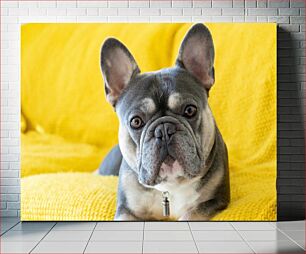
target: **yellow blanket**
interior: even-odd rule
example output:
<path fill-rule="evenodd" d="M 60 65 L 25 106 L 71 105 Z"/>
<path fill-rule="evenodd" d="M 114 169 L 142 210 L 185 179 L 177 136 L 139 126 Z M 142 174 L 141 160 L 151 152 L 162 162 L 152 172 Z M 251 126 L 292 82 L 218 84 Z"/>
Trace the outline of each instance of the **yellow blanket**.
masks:
<path fill-rule="evenodd" d="M 105 100 L 99 62 L 101 44 L 107 36 L 113 36 L 124 42 L 131 51 L 143 72 L 155 70 L 173 65 L 181 40 L 191 24 L 28 24 L 21 27 L 21 92 L 22 114 L 21 124 L 22 130 L 21 153 L 22 183 L 21 216 L 22 220 L 109 220 L 113 219 L 117 179 L 76 172 L 92 172 L 98 167 L 106 153 L 117 141 L 117 130 L 118 124 L 115 113 Z M 276 220 L 276 24 L 207 24 L 212 33 L 215 45 L 216 55 L 215 65 L 216 73 L 216 82 L 211 91 L 209 101 L 217 123 L 228 147 L 229 155 L 232 201 L 228 209 L 216 216 L 214 220 Z"/>
<path fill-rule="evenodd" d="M 51 220 L 79 220 L 83 221 L 90 220 L 94 221 L 105 220 L 113 220 L 115 212 L 116 193 L 118 180 L 116 176 L 99 176 L 88 173 L 59 173 L 55 174 L 44 174 L 27 177 L 22 179 L 21 206 L 22 213 L 21 220 Z M 213 218 L 213 220 L 237 220 L 241 221 L 248 220 L 254 220 L 258 221 L 265 220 L 275 220 L 276 208 L 275 203 L 277 198 L 264 193 L 270 188 L 271 181 L 267 180 L 269 177 L 261 180 L 261 176 L 258 175 L 251 178 L 252 183 L 247 183 L 244 185 L 240 186 L 241 182 L 245 180 L 244 176 L 233 177 L 231 193 L 232 193 L 232 198 L 230 206 L 225 210 Z M 259 186 L 257 181 L 263 181 Z"/>

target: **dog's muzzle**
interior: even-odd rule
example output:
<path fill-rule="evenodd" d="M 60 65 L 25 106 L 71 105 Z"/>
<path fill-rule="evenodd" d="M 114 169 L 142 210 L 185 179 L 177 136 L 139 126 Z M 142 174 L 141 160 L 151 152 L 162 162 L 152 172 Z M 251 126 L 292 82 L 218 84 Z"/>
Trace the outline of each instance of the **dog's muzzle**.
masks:
<path fill-rule="evenodd" d="M 195 138 L 190 126 L 187 125 L 181 122 L 177 119 L 171 116 L 164 116 L 150 122 L 143 131 L 140 142 L 140 147 L 137 158 L 138 158 L 139 182 L 145 185 L 153 186 L 155 184 L 163 163 L 170 166 L 176 159 L 179 164 L 187 170 L 199 167 L 199 162 L 197 156 L 197 147 Z"/>

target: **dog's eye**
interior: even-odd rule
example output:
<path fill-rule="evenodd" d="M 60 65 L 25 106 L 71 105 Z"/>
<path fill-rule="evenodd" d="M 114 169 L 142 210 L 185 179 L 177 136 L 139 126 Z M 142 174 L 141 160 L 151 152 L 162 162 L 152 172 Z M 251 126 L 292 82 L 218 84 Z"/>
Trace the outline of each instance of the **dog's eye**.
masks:
<path fill-rule="evenodd" d="M 135 117 L 133 117 L 130 122 L 130 124 L 133 129 L 138 129 L 142 127 L 143 126 L 143 122 L 141 118 L 137 116 Z"/>
<path fill-rule="evenodd" d="M 196 107 L 192 105 L 188 105 L 188 107 L 187 105 L 184 111 L 184 116 L 190 118 L 196 115 L 197 111 L 197 108 Z"/>

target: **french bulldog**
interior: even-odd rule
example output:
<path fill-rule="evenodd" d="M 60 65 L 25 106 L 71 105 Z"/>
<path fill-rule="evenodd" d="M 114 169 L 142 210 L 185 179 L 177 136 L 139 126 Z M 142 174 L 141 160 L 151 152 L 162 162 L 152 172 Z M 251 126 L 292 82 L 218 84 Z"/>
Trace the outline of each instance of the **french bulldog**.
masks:
<path fill-rule="evenodd" d="M 227 148 L 219 131 L 208 103 L 208 93 L 215 81 L 214 68 L 214 48 L 212 36 L 207 27 L 202 24 L 194 24 L 186 34 L 181 44 L 175 66 L 148 73 L 141 72 L 134 58 L 127 48 L 121 42 L 114 38 L 109 38 L 104 41 L 101 50 L 101 68 L 105 86 L 106 99 L 114 107 L 119 119 L 119 144 L 111 150 L 99 168 L 99 175 L 119 175 L 118 193 L 115 220 L 179 220 L 186 221 L 195 220 L 199 221 L 208 220 L 221 210 L 226 208 L 230 200 L 230 191 Z"/>

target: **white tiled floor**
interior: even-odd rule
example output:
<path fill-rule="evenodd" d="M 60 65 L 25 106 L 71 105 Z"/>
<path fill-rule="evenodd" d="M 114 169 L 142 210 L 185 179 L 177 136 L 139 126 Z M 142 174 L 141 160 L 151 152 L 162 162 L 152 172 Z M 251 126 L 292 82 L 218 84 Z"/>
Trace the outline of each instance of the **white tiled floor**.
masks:
<path fill-rule="evenodd" d="M 43 241 L 38 244 L 38 246 L 30 253 L 71 253 L 83 253 L 84 250 L 87 244 L 87 242 L 74 242 L 76 241 L 71 242 L 67 241 L 55 242 L 47 242 Z"/>
<path fill-rule="evenodd" d="M 288 240 L 288 237 L 281 232 L 277 230 L 265 231 L 258 230 L 256 231 L 251 231 L 247 230 L 249 231 L 239 231 L 240 235 L 242 236 L 244 240 L 249 241 L 277 241 Z"/>
<path fill-rule="evenodd" d="M 252 249 L 248 246 L 248 244 L 242 241 L 224 242 L 217 242 L 216 244 L 216 241 L 210 242 L 205 242 L 207 241 L 203 242 L 197 242 L 197 245 L 200 253 L 253 253 Z"/>
<path fill-rule="evenodd" d="M 90 240 L 91 241 L 115 241 L 142 241 L 143 239 L 143 231 L 129 231 L 125 230 L 127 231 L 94 231 Z"/>
<path fill-rule="evenodd" d="M 101 253 L 142 253 L 142 241 L 135 242 L 123 241 L 115 242 L 111 241 L 113 242 L 89 242 L 89 243 L 84 253 L 96 253 L 94 254 Z"/>
<path fill-rule="evenodd" d="M 299 246 L 290 241 L 263 241 L 259 242 L 257 241 L 255 242 L 249 242 L 249 244 L 256 253 L 287 253 L 285 254 L 291 253 L 289 254 L 297 253 L 301 253 L 301 250 Z"/>
<path fill-rule="evenodd" d="M 198 253 L 197 248 L 195 242 L 191 241 L 186 241 L 182 242 L 178 241 L 167 241 L 163 242 L 153 241 L 145 241 L 143 245 L 143 253 L 186 253 Z"/>
<path fill-rule="evenodd" d="M 1 218 L 1 253 L 305 253 L 305 221 L 285 222 L 178 222 L 57 222 L 20 222 L 15 218 Z"/>
<path fill-rule="evenodd" d="M 242 239 L 240 235 L 235 231 L 193 231 L 192 230 L 195 241 L 219 241 L 223 242 L 230 241 L 242 241 Z"/>
<path fill-rule="evenodd" d="M 67 242 L 65 241 L 72 242 L 85 242 L 89 241 L 89 239 L 92 233 L 92 231 L 81 231 L 77 230 L 71 231 L 55 231 L 51 230 L 44 238 L 43 241 L 56 242 Z"/>
<path fill-rule="evenodd" d="M 145 231 L 144 234 L 144 241 L 160 241 L 158 242 L 167 241 L 193 241 L 192 235 L 190 231 L 173 231 L 175 230 L 169 231 L 164 230 L 162 231 Z"/>

